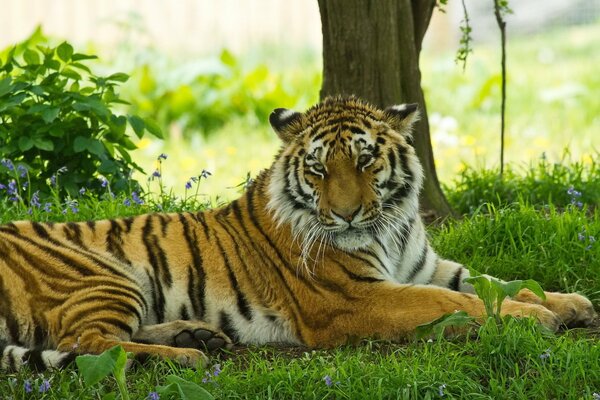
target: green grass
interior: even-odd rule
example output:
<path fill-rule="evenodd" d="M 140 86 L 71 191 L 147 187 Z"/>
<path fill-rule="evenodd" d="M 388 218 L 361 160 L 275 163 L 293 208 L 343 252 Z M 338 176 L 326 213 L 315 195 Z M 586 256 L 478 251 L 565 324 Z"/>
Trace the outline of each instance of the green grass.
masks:
<path fill-rule="evenodd" d="M 476 336 L 396 344 L 374 341 L 329 350 L 283 349 L 268 347 L 237 348 L 231 353 L 215 356 L 207 370 L 181 369 L 169 362 L 153 360 L 143 366 L 137 366 L 127 372 L 128 390 L 132 399 L 141 399 L 164 384 L 167 375 L 174 374 L 203 387 L 216 398 L 250 399 L 261 398 L 292 399 L 390 399 L 434 399 L 440 397 L 440 387 L 445 398 L 490 399 L 593 399 L 593 392 L 600 393 L 600 358 L 599 331 L 579 329 L 556 335 L 544 332 L 531 321 L 509 319 L 501 326 L 489 322 L 479 329 Z M 562 198 L 567 180 L 550 178 L 543 180 L 547 195 L 524 200 L 540 166 L 533 166 L 519 177 L 516 172 L 508 179 L 489 188 L 488 197 L 508 206 L 481 206 L 472 215 L 431 229 L 432 242 L 441 255 L 504 279 L 534 278 L 547 290 L 578 291 L 589 296 L 596 305 L 600 302 L 600 243 L 590 243 L 589 235 L 600 237 L 600 208 L 551 205 L 546 200 Z M 1 398 L 24 399 L 58 399 L 108 398 L 118 391 L 114 378 L 107 378 L 95 386 L 86 387 L 81 376 L 74 368 L 38 375 L 25 371 L 0 377 Z M 146 196 L 144 205 L 124 206 L 123 198 L 83 196 L 79 199 L 79 212 L 62 214 L 59 206 L 50 214 L 36 208 L 32 217 L 39 220 L 71 220 L 114 217 L 158 210 L 172 211 L 205 207 L 206 203 L 187 198 L 185 205 L 168 194 Z M 6 201 L 0 203 L 0 221 L 28 218 L 27 210 Z M 461 177 L 463 186 L 475 190 L 486 181 L 487 173 L 472 172 Z M 584 176 L 598 170 L 572 164 L 560 166 L 560 176 Z M 44 378 L 49 380 L 51 389 L 43 394 L 37 391 Z M 28 380 L 34 391 L 25 394 L 24 385 Z M 217 364 L 221 371 L 217 376 L 213 375 Z M 580 184 L 595 184 L 585 178 Z M 331 378 L 331 387 L 326 384 L 326 376 Z M 451 195 L 461 196 L 459 190 Z"/>

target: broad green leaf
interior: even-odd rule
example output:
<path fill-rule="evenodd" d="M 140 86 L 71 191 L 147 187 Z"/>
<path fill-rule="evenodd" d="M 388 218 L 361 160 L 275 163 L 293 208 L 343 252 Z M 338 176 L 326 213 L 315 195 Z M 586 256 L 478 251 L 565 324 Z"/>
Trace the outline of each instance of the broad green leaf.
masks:
<path fill-rule="evenodd" d="M 89 139 L 87 143 L 86 149 L 91 153 L 98 156 L 102 156 L 106 153 L 105 149 L 103 145 L 100 140 L 94 139 Z"/>
<path fill-rule="evenodd" d="M 84 355 L 76 357 L 76 363 L 79 370 L 84 379 L 85 384 L 87 387 L 95 385 L 115 370 L 118 361 L 122 354 L 126 354 L 121 346 L 116 346 L 99 355 Z"/>
<path fill-rule="evenodd" d="M 10 76 L 6 76 L 6 77 L 0 80 L 0 97 L 10 92 L 13 86 L 12 85 L 12 79 Z"/>
<path fill-rule="evenodd" d="M 53 151 L 54 149 L 54 145 L 52 141 L 48 139 L 42 138 L 34 138 L 33 141 L 35 147 L 41 150 L 49 151 Z"/>
<path fill-rule="evenodd" d="M 65 42 L 64 42 L 60 44 L 56 50 L 58 56 L 62 61 L 66 62 L 70 61 L 73 54 L 73 48 L 69 43 Z"/>
<path fill-rule="evenodd" d="M 81 152 L 87 149 L 88 143 L 89 138 L 83 136 L 79 136 L 74 139 L 73 144 L 73 150 L 77 153 Z"/>
<path fill-rule="evenodd" d="M 20 136 L 18 142 L 19 150 L 24 151 L 26 151 L 30 149 L 34 146 L 34 144 L 33 140 L 29 137 L 25 136 Z"/>
<path fill-rule="evenodd" d="M 86 65 L 80 63 L 74 62 L 73 62 L 69 64 L 69 66 L 75 68 L 83 70 L 89 73 L 91 73 L 90 67 L 89 69 Z"/>
<path fill-rule="evenodd" d="M 60 127 L 54 126 L 49 130 L 49 134 L 54 137 L 62 137 L 64 134 L 64 132 Z"/>
<path fill-rule="evenodd" d="M 43 119 L 46 123 L 50 123 L 54 121 L 57 117 L 60 111 L 61 110 L 57 107 L 49 107 L 39 113 Z"/>
<path fill-rule="evenodd" d="M 147 119 L 144 119 L 146 129 L 157 138 L 164 139 L 163 134 L 161 129 L 155 121 L 149 118 L 145 118 Z"/>
<path fill-rule="evenodd" d="M 232 53 L 225 49 L 221 52 L 220 59 L 222 63 L 230 67 L 235 67 L 237 63 L 237 61 L 235 57 Z"/>
<path fill-rule="evenodd" d="M 36 65 L 40 64 L 40 58 L 38 53 L 34 50 L 28 48 L 24 50 L 23 57 L 23 58 L 28 65 Z"/>
<path fill-rule="evenodd" d="M 157 387 L 157 392 L 162 396 L 175 395 L 178 399 L 185 400 L 211 400 L 215 398 L 201 386 L 193 382 L 187 381 L 175 375 L 170 375 L 165 378 L 169 385 Z"/>
<path fill-rule="evenodd" d="M 69 68 L 64 68 L 61 72 L 62 75 L 68 78 L 75 80 L 81 80 L 82 78 L 80 74 L 73 70 Z"/>
<path fill-rule="evenodd" d="M 120 73 L 115 73 L 111 75 L 106 78 L 107 81 L 112 81 L 125 82 L 129 79 L 129 75 L 122 73 L 118 72 Z"/>
<path fill-rule="evenodd" d="M 529 279 L 522 282 L 522 289 L 528 289 L 532 291 L 532 292 L 543 300 L 546 300 L 545 292 L 544 291 L 540 284 L 536 281 L 531 279 Z"/>
<path fill-rule="evenodd" d="M 145 124 L 143 119 L 135 115 L 130 115 L 129 117 L 128 115 L 128 120 L 138 138 L 142 138 L 143 134 L 144 134 Z"/>
<path fill-rule="evenodd" d="M 447 314 L 427 324 L 420 325 L 416 329 L 417 338 L 422 338 L 430 336 L 434 334 L 437 336 L 442 334 L 447 327 L 455 326 L 459 327 L 468 325 L 474 321 L 473 317 L 469 316 L 466 312 L 461 310 L 450 314 Z"/>

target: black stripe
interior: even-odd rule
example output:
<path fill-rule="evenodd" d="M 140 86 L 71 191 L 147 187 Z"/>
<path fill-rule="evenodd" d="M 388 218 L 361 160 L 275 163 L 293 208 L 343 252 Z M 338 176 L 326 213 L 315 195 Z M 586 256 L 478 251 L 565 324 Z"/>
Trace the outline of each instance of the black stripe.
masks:
<path fill-rule="evenodd" d="M 121 226 L 118 222 L 114 220 L 109 220 L 111 228 L 108 230 L 106 240 L 107 251 L 119 260 L 128 264 L 131 265 L 131 262 L 126 256 L 122 246 L 124 242 L 123 243 L 122 232 L 123 230 Z"/>
<path fill-rule="evenodd" d="M 156 316 L 158 323 L 164 322 L 165 304 L 165 299 L 164 294 L 162 288 L 154 278 L 150 274 L 147 270 L 147 276 L 150 283 L 153 303 L 153 310 Z"/>
<path fill-rule="evenodd" d="M 16 365 L 16 361 L 14 353 L 15 347 L 16 346 L 11 346 L 7 353 L 4 353 L 4 357 L 8 362 L 8 370 L 12 372 L 17 370 Z"/>
<path fill-rule="evenodd" d="M 461 280 L 462 270 L 463 272 L 463 267 L 458 267 L 457 270 L 454 275 L 448 286 L 451 290 L 458 291 L 459 291 Z"/>
<path fill-rule="evenodd" d="M 246 320 L 251 321 L 252 317 L 251 309 L 247 299 L 243 292 L 240 290 L 238 282 L 236 277 L 231 266 L 230 260 L 221 244 L 221 241 L 217 234 L 216 241 L 217 247 L 218 247 L 225 266 L 227 268 L 228 276 L 231 285 L 233 290 L 236 295 L 237 301 L 237 306 L 240 313 Z M 233 242 L 236 248 L 238 259 L 242 260 L 239 252 L 239 248 Z"/>
<path fill-rule="evenodd" d="M 22 361 L 27 363 L 27 365 L 35 371 L 40 372 L 46 370 L 47 366 L 43 359 L 41 354 L 42 350 L 38 349 L 31 349 L 26 352 L 22 357 Z"/>
<path fill-rule="evenodd" d="M 225 311 L 220 311 L 219 325 L 220 329 L 233 341 L 235 342 L 239 341 L 239 336 L 237 330 L 233 327 L 232 323 L 231 318 Z"/>
<path fill-rule="evenodd" d="M 331 260 L 337 264 L 348 277 L 354 281 L 361 282 L 375 283 L 376 282 L 382 282 L 385 280 L 383 279 L 377 278 L 369 276 L 359 275 L 351 271 L 343 264 L 335 260 Z"/>
<path fill-rule="evenodd" d="M 429 246 L 427 242 L 428 241 L 424 241 L 423 247 L 418 260 L 416 262 L 412 268 L 406 280 L 406 282 L 411 282 L 414 277 L 421 271 L 426 262 L 428 254 L 429 254 Z"/>
<path fill-rule="evenodd" d="M 195 316 L 199 319 L 204 319 L 205 307 L 205 297 L 206 273 L 203 267 L 203 259 L 199 248 L 196 230 L 191 230 L 188 221 L 182 213 L 178 215 L 183 228 L 184 237 L 192 257 L 192 266 L 194 270 L 194 275 L 189 270 L 188 277 L 188 295 L 192 304 Z"/>
<path fill-rule="evenodd" d="M 152 220 L 154 215 L 148 215 L 147 219 L 142 231 L 142 240 L 147 250 L 149 261 L 154 271 L 156 277 L 161 283 L 166 285 L 169 289 L 172 285 L 172 276 L 167 261 L 166 254 L 160 245 L 158 237 L 153 232 L 153 225 Z"/>
<path fill-rule="evenodd" d="M 87 248 L 82 241 L 82 233 L 80 225 L 76 223 L 72 222 L 68 222 L 63 226 L 63 231 L 67 239 L 75 244 L 80 247 Z"/>
<path fill-rule="evenodd" d="M 180 319 L 183 320 L 190 320 L 190 316 L 187 309 L 186 305 L 182 304 L 180 311 Z"/>

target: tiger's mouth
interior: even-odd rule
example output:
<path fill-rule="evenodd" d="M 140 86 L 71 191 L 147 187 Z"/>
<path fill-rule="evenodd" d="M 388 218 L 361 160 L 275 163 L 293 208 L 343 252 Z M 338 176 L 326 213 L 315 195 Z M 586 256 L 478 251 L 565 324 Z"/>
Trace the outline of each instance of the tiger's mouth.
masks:
<path fill-rule="evenodd" d="M 347 228 L 336 232 L 333 237 L 333 241 L 335 246 L 344 250 L 356 250 L 367 247 L 372 243 L 373 239 L 371 230 L 367 228 L 361 228 L 349 226 Z"/>

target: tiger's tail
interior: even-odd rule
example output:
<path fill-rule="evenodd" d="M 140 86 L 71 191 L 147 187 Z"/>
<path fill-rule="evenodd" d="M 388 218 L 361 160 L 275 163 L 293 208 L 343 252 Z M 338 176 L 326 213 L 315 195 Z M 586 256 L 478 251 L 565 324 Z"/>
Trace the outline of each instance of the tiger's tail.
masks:
<path fill-rule="evenodd" d="M 26 366 L 35 371 L 40 372 L 49 369 L 60 369 L 70 364 L 76 357 L 78 353 L 44 349 L 31 349 L 17 345 L 10 344 L 0 340 L 0 371 L 17 371 Z"/>

